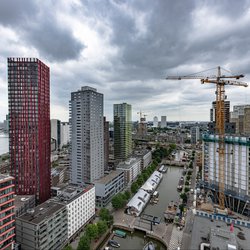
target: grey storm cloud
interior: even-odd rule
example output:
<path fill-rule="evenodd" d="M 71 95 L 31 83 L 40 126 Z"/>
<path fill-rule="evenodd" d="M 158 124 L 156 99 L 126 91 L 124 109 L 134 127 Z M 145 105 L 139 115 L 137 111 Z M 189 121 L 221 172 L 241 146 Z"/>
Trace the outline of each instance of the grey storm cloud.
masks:
<path fill-rule="evenodd" d="M 82 85 L 89 85 L 95 87 L 99 92 L 104 93 L 105 102 L 108 106 L 108 118 L 112 117 L 112 103 L 129 102 L 137 109 L 142 106 L 156 114 L 165 110 L 171 117 L 178 110 L 188 108 L 188 115 L 193 116 L 198 119 L 209 120 L 208 114 L 211 103 L 215 98 L 214 86 L 206 85 L 201 86 L 198 80 L 182 82 L 163 80 L 167 75 L 190 74 L 220 65 L 237 73 L 250 74 L 250 34 L 248 30 L 250 26 L 250 0 L 239 1 L 231 0 L 224 1 L 208 0 L 187 0 L 183 1 L 163 0 L 152 1 L 140 0 L 100 0 L 48 1 L 28 0 L 24 1 L 16 0 L 9 0 L 0 2 L 0 25 L 11 29 L 19 37 L 19 41 L 13 41 L 16 47 L 18 42 L 26 48 L 32 47 L 38 51 L 39 56 L 48 63 L 51 69 L 51 97 L 52 103 L 62 107 L 67 111 L 70 92 L 78 90 Z M 238 103 L 242 100 L 235 93 L 248 90 L 236 90 L 228 88 L 232 100 Z M 2 52 L 4 56 L 11 52 L 11 47 Z M 86 36 L 94 34 L 98 37 L 91 40 Z M 197 111 L 204 112 L 204 116 L 196 116 Z M 91 33 L 87 32 L 84 27 L 88 26 Z M 16 55 L 13 49 L 11 56 Z M 192 114 L 191 109 L 197 110 Z M 83 31 L 87 33 L 78 34 Z M 249 76 L 246 81 L 250 80 Z"/>
<path fill-rule="evenodd" d="M 55 18 L 55 11 L 53 1 L 48 1 L 52 4 L 44 7 L 42 2 L 37 0 L 29 0 L 25 1 L 15 0 L 9 0 L 7 1 L 2 1 L 0 5 L 0 23 L 4 26 L 11 27 L 17 34 L 23 42 L 27 44 L 27 46 L 31 46 L 38 50 L 40 54 L 48 60 L 54 61 L 62 61 L 72 59 L 77 59 L 81 50 L 86 47 L 74 38 L 70 30 L 66 28 L 59 22 Z"/>

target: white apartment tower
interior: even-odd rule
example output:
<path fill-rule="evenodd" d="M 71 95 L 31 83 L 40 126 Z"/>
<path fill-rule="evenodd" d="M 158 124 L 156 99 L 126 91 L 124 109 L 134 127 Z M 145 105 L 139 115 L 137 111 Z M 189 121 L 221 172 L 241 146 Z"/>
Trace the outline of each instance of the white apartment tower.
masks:
<path fill-rule="evenodd" d="M 70 110 L 70 131 L 71 141 L 70 139 L 71 161 L 70 168 L 71 182 L 75 184 L 90 183 L 100 178 L 104 175 L 104 147 L 103 104 L 103 94 L 97 92 L 97 89 L 86 86 L 81 88 L 79 91 L 71 93 Z"/>
<path fill-rule="evenodd" d="M 156 115 L 153 119 L 153 127 L 158 127 L 158 117 Z"/>
<path fill-rule="evenodd" d="M 166 124 L 167 117 L 165 116 L 161 116 L 161 128 L 166 128 L 167 126 L 167 122 Z"/>

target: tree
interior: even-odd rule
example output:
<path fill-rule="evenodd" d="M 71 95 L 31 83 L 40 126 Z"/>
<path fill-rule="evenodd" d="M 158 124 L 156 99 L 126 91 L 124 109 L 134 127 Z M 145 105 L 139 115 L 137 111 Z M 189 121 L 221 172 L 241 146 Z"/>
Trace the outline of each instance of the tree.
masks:
<path fill-rule="evenodd" d="M 91 239 L 96 239 L 98 236 L 98 228 L 96 224 L 89 224 L 88 226 L 87 224 L 86 231 L 86 235 Z"/>
<path fill-rule="evenodd" d="M 124 194 L 126 198 L 126 200 L 129 200 L 131 196 L 131 194 L 127 189 L 124 193 Z"/>
<path fill-rule="evenodd" d="M 180 204 L 179 207 L 180 211 L 183 212 L 184 210 L 184 204 Z"/>
<path fill-rule="evenodd" d="M 143 182 L 144 183 L 143 177 L 140 175 L 137 180 L 138 181 L 136 181 L 139 187 L 142 186 Z"/>
<path fill-rule="evenodd" d="M 62 249 L 64 250 L 73 250 L 72 246 L 71 245 L 67 245 L 67 246 Z"/>
<path fill-rule="evenodd" d="M 149 178 L 149 174 L 148 176 L 147 172 L 143 172 L 142 175 L 142 179 L 143 177 L 144 182 Z"/>
<path fill-rule="evenodd" d="M 99 237 L 106 232 L 108 228 L 107 223 L 106 221 L 98 221 L 97 224 L 98 231 L 98 235 Z"/>
<path fill-rule="evenodd" d="M 190 189 L 187 187 L 186 186 L 184 190 L 185 192 L 185 193 L 189 191 Z"/>
<path fill-rule="evenodd" d="M 99 213 L 100 219 L 107 222 L 108 226 L 110 227 L 113 223 L 113 216 L 111 215 L 109 210 L 105 208 L 102 208 Z"/>
<path fill-rule="evenodd" d="M 89 237 L 85 234 L 85 235 L 81 237 L 79 242 L 78 245 L 77 250 L 90 250 L 90 241 L 91 241 Z"/>
<path fill-rule="evenodd" d="M 124 207 L 126 203 L 126 200 L 123 194 L 119 193 L 113 197 L 111 201 L 112 205 L 115 209 L 118 209 Z"/>
<path fill-rule="evenodd" d="M 110 216 L 110 214 L 109 210 L 105 208 L 101 208 L 100 213 L 99 211 L 99 215 L 101 219 L 101 220 L 108 221 Z"/>
<path fill-rule="evenodd" d="M 181 199 L 183 199 L 183 202 L 186 203 L 187 201 L 187 197 L 186 193 L 181 193 L 180 196 Z"/>
<path fill-rule="evenodd" d="M 132 193 L 136 193 L 138 189 L 139 188 L 137 183 L 135 182 L 133 183 L 132 183 L 131 187 L 131 191 Z"/>

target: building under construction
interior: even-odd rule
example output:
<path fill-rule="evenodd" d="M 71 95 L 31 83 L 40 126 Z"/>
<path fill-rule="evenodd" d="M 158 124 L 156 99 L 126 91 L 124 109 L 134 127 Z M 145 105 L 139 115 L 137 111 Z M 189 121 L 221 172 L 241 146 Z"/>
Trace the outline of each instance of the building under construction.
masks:
<path fill-rule="evenodd" d="M 249 170 L 249 161 L 250 157 L 249 153 L 250 140 L 246 137 L 230 137 L 226 136 L 225 125 L 226 125 L 225 106 L 226 99 L 225 90 L 226 85 L 240 86 L 247 87 L 247 83 L 239 81 L 237 80 L 245 76 L 242 74 L 232 74 L 228 70 L 222 69 L 219 65 L 216 75 L 203 75 L 205 71 L 199 72 L 198 73 L 184 76 L 169 76 L 165 79 L 171 80 L 192 79 L 200 79 L 202 84 L 215 84 L 216 88 L 216 101 L 215 106 L 216 110 L 215 115 L 215 131 L 214 135 L 210 135 L 204 136 L 203 158 L 203 183 L 200 185 L 211 191 L 213 201 L 219 204 L 219 212 L 224 214 L 228 211 L 223 209 L 228 208 L 239 213 L 249 215 Z"/>
<path fill-rule="evenodd" d="M 250 137 L 230 136 L 225 136 L 225 160 L 224 173 L 225 195 L 225 206 L 233 211 L 250 217 L 250 182 L 249 178 L 250 174 Z M 211 192 L 214 203 L 218 203 L 219 173 L 219 164 L 218 143 L 218 135 L 203 135 L 203 159 L 202 178 L 204 182 L 200 185 L 212 191 Z"/>

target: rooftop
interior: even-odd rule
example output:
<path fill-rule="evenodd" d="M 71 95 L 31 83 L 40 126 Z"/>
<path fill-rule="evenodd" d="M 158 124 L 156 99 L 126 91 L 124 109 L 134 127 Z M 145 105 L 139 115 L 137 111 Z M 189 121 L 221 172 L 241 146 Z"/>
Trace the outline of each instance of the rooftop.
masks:
<path fill-rule="evenodd" d="M 69 185 L 58 188 L 57 191 L 58 196 L 50 199 L 51 201 L 63 204 L 65 204 L 65 205 L 71 202 L 80 196 L 84 193 L 88 191 L 94 187 L 93 185 L 83 186 L 76 185 L 72 184 L 69 184 Z"/>
<path fill-rule="evenodd" d="M 18 210 L 18 208 L 22 207 L 24 204 L 28 202 L 32 199 L 36 200 L 35 199 L 35 195 L 15 195 L 14 197 L 15 201 L 14 199 L 15 210 Z"/>
<path fill-rule="evenodd" d="M 6 181 L 7 180 L 13 179 L 13 180 L 15 179 L 11 176 L 6 174 L 7 175 L 3 174 L 0 174 L 0 182 L 4 180 Z"/>
<path fill-rule="evenodd" d="M 211 228 L 210 235 L 210 241 L 211 249 L 228 249 L 228 245 L 235 246 L 235 250 L 237 246 L 237 244 L 235 234 L 227 230 L 219 228 Z"/>
<path fill-rule="evenodd" d="M 121 170 L 114 170 L 116 171 L 111 171 L 110 173 L 99 179 L 93 182 L 96 184 L 97 183 L 103 184 L 107 184 L 117 177 L 118 176 L 124 171 Z"/>
<path fill-rule="evenodd" d="M 58 211 L 64 207 L 64 205 L 56 203 L 49 201 L 47 201 L 38 206 L 33 209 L 31 209 L 26 213 L 18 218 L 17 219 L 17 220 L 21 220 L 31 224 L 36 224 L 36 225 L 40 224 L 43 220 L 50 218 L 53 214 L 57 213 Z"/>
<path fill-rule="evenodd" d="M 150 152 L 150 150 L 146 149 L 142 149 L 140 150 L 136 150 L 134 153 L 135 156 L 143 156 Z"/>
<path fill-rule="evenodd" d="M 230 225 L 226 223 L 223 221 L 218 221 L 214 220 L 212 221 L 206 218 L 195 216 L 193 225 L 191 229 L 191 237 L 190 244 L 188 249 L 199 249 L 199 246 L 202 241 L 203 243 L 205 238 L 209 239 L 210 230 L 211 228 L 220 229 L 221 229 L 230 233 Z M 237 241 L 238 245 L 238 249 L 249 249 L 250 241 L 250 229 L 236 225 L 234 225 L 234 231 L 233 233 Z M 228 249 L 224 247 L 219 249 Z"/>
<path fill-rule="evenodd" d="M 119 163 L 117 167 L 119 169 L 130 169 L 133 165 L 134 164 L 140 161 L 140 158 L 130 158 L 130 159 L 124 162 Z"/>

